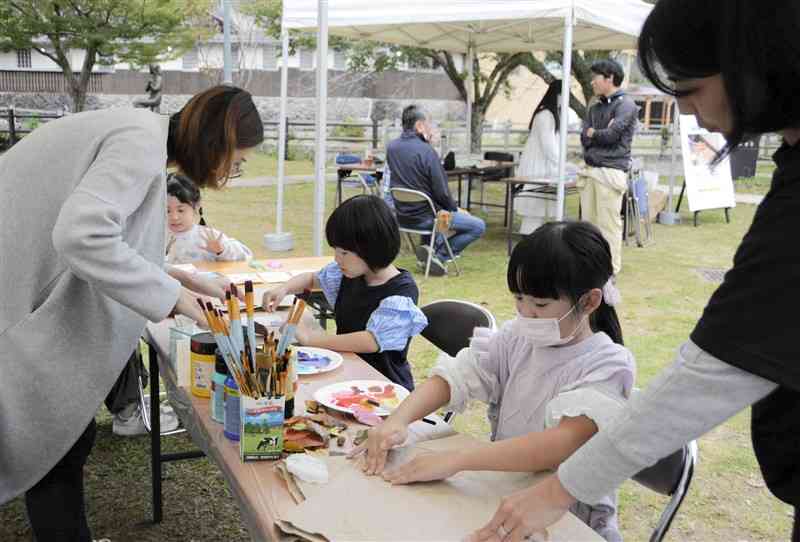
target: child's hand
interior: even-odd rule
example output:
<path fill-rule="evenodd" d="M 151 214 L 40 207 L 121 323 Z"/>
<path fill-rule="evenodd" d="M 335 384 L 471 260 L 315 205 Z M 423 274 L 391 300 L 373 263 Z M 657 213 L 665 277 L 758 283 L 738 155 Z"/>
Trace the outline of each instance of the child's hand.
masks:
<path fill-rule="evenodd" d="M 308 345 L 311 341 L 314 331 L 307 326 L 302 319 L 296 324 L 295 335 L 295 340 L 301 345 Z"/>
<path fill-rule="evenodd" d="M 369 430 L 367 441 L 356 448 L 347 456 L 352 459 L 362 453 L 366 453 L 362 465 L 363 472 L 368 475 L 380 475 L 383 471 L 389 450 L 402 444 L 407 439 L 407 425 L 396 422 L 390 418 Z"/>
<path fill-rule="evenodd" d="M 204 274 L 193 273 L 188 277 L 186 286 L 191 290 L 208 297 L 216 298 L 224 301 L 226 298 L 226 294 L 230 289 L 231 282 L 229 278 L 220 274 L 215 274 L 211 276 Z M 244 301 L 244 290 L 239 288 L 237 293 L 240 300 Z"/>
<path fill-rule="evenodd" d="M 449 452 L 447 453 L 425 453 L 400 466 L 387 471 L 383 474 L 383 478 L 394 485 L 407 484 L 417 482 L 433 481 L 446 479 L 460 471 L 456 454 Z"/>
<path fill-rule="evenodd" d="M 288 292 L 284 286 L 279 286 L 263 293 L 262 304 L 263 309 L 267 312 L 274 312 L 282 300 L 288 293 Z"/>
<path fill-rule="evenodd" d="M 213 229 L 209 228 L 205 228 L 202 233 L 202 236 L 206 244 L 203 248 L 209 252 L 217 256 L 222 255 L 224 248 L 222 241 L 222 232 L 215 233 Z"/>

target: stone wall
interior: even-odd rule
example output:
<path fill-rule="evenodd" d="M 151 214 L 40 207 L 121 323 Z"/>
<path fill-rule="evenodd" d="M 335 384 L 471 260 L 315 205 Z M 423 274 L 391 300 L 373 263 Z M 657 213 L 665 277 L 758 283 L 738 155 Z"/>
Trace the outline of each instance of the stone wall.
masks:
<path fill-rule="evenodd" d="M 420 104 L 430 112 L 436 121 L 463 121 L 465 117 L 465 104 L 454 100 L 346 98 L 328 98 L 328 121 L 348 121 L 369 122 L 373 119 L 381 121 L 399 119 L 402 108 L 411 103 Z M 0 92 L 0 108 L 6 108 L 12 105 L 17 108 L 55 111 L 72 107 L 69 96 L 62 94 L 34 93 L 16 93 Z M 100 109 L 131 106 L 134 99 L 144 95 L 96 94 L 87 96 L 87 109 Z M 288 105 L 288 116 L 291 121 L 313 122 L 316 114 L 316 100 L 312 98 L 290 98 Z M 264 121 L 277 121 L 280 103 L 279 98 L 273 97 L 254 96 L 254 100 Z M 180 110 L 190 97 L 189 95 L 164 95 L 160 108 L 161 114 L 170 114 Z"/>

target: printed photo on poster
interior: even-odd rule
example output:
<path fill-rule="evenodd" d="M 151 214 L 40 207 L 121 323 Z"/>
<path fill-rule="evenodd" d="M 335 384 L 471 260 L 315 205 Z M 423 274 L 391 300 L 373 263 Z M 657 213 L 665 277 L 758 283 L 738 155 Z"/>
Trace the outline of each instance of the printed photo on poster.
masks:
<path fill-rule="evenodd" d="M 686 187 L 686 197 L 691 212 L 709 209 L 730 208 L 735 207 L 735 196 L 730 161 L 728 157 L 716 165 L 712 165 L 718 153 L 726 144 L 724 137 L 718 133 L 712 133 L 699 127 L 693 115 L 680 115 L 680 121 L 682 150 Z"/>

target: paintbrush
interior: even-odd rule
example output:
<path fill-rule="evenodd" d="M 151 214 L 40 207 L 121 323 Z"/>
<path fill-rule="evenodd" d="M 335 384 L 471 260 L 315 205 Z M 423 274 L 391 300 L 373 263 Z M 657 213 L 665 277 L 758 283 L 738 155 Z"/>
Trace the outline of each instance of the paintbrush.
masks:
<path fill-rule="evenodd" d="M 301 299 L 296 298 L 291 311 L 285 328 L 278 346 L 277 353 L 278 356 L 283 356 L 289 345 L 293 341 L 297 326 L 305 308 L 305 302 Z"/>
<path fill-rule="evenodd" d="M 237 367 L 230 343 L 228 339 L 224 334 L 223 324 L 210 303 L 204 305 L 202 299 L 197 299 L 198 303 L 201 307 L 217 344 L 218 348 L 231 375 L 240 383 L 241 379 L 238 374 Z"/>
<path fill-rule="evenodd" d="M 257 348 L 256 344 L 255 327 L 254 315 L 255 311 L 254 306 L 254 293 L 252 281 L 249 280 L 245 282 L 245 297 L 246 311 L 248 319 L 247 332 L 248 330 L 248 339 L 250 344 L 251 356 L 251 361 L 255 362 L 255 353 Z M 255 370 L 255 363 L 252 368 Z"/>
<path fill-rule="evenodd" d="M 234 341 L 234 345 L 238 350 L 240 354 L 244 351 L 244 341 L 241 322 L 239 301 L 235 284 L 231 283 L 229 292 L 225 294 L 229 305 L 229 315 L 231 330 L 231 336 Z"/>

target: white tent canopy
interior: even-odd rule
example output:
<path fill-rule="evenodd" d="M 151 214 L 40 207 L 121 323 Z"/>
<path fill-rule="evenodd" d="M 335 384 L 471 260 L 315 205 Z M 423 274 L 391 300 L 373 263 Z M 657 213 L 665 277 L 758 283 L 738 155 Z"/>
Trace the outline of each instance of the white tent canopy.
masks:
<path fill-rule="evenodd" d="M 336 0 L 330 4 L 328 20 L 330 34 L 340 36 L 458 52 L 465 52 L 470 42 L 476 52 L 507 52 L 561 50 L 563 43 L 564 21 L 574 11 L 573 45 L 575 49 L 632 49 L 642 24 L 652 6 L 640 0 L 380 0 Z M 318 0 L 284 0 L 284 21 L 288 28 L 316 29 Z"/>
<path fill-rule="evenodd" d="M 483 52 L 512 52 L 563 50 L 562 126 L 568 126 L 568 101 L 572 50 L 633 49 L 643 23 L 653 6 L 640 0 L 379 0 L 336 0 L 328 7 L 328 0 L 283 0 L 283 23 L 285 29 L 320 30 L 318 47 L 319 59 L 327 58 L 327 33 L 339 36 L 464 53 L 470 58 L 472 54 Z M 563 217 L 567 130 L 561 130 L 557 218 Z M 324 182 L 324 166 L 316 166 L 318 195 Z M 316 160 L 324 160 L 325 141 L 318 143 Z M 319 213 L 319 225 L 324 208 L 323 202 L 315 202 L 315 213 Z M 321 251 L 321 230 L 313 235 L 318 242 L 317 252 Z M 317 115 L 318 132 L 324 139 L 324 130 L 318 126 L 325 118 Z M 467 126 L 469 131 L 471 100 L 468 100 Z"/>

